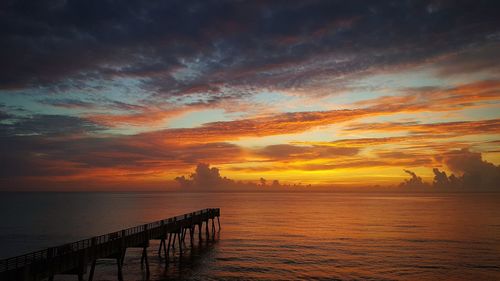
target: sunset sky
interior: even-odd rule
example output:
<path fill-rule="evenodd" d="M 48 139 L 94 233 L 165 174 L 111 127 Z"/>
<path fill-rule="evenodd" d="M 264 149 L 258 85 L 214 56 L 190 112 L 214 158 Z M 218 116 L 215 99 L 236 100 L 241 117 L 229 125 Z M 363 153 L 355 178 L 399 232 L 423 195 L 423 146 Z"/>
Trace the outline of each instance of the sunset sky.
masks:
<path fill-rule="evenodd" d="M 498 180 L 500 160 L 500 1 L 102 1 L 3 1 L 0 5 L 0 190 L 167 190 L 177 187 L 174 177 L 192 174 L 198 162 L 219 168 L 220 175 L 231 179 L 257 182 L 262 177 L 270 182 L 275 179 L 285 184 L 309 184 L 322 187 L 397 186 L 414 173 L 430 184 L 435 176 L 433 168 L 460 176 L 470 169 L 487 170 Z"/>

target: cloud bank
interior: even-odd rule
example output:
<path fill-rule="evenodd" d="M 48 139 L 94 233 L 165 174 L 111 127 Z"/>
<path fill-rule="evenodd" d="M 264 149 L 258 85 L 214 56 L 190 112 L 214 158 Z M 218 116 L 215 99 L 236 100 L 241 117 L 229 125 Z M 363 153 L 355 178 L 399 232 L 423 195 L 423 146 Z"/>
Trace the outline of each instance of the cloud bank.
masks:
<path fill-rule="evenodd" d="M 500 55 L 500 4 L 496 1 L 329 1 L 215 1 L 66 0 L 30 1 L 8 0 L 0 4 L 0 166 L 0 189 L 32 189 L 85 190 L 89 186 L 95 188 L 126 185 L 133 189 L 151 188 L 162 190 L 178 175 L 188 174 L 197 163 L 209 163 L 224 170 L 225 179 L 208 168 L 200 171 L 199 178 L 185 178 L 185 185 L 231 185 L 241 179 L 261 178 L 326 185 L 394 185 L 400 182 L 398 171 L 430 171 L 435 167 L 435 189 L 451 186 L 470 186 L 473 182 L 485 191 L 497 183 L 495 175 L 500 159 L 498 141 L 500 133 L 500 83 L 497 59 Z M 417 186 L 428 181 L 429 175 L 412 175 L 406 185 Z M 469 147 L 471 155 L 456 152 Z M 487 162 L 471 151 L 479 151 Z"/>
<path fill-rule="evenodd" d="M 444 163 L 453 173 L 448 176 L 445 172 L 435 168 L 433 169 L 434 179 L 431 184 L 426 183 L 412 171 L 404 170 L 412 177 L 399 185 L 403 188 L 417 190 L 431 188 L 438 191 L 492 191 L 490 192 L 499 191 L 500 187 L 500 167 L 493 164 L 482 159 L 481 153 L 472 152 L 467 149 L 452 151 L 442 156 L 438 157 L 440 161 Z"/>
<path fill-rule="evenodd" d="M 312 187 L 309 185 L 305 186 L 301 184 L 282 184 L 277 180 L 270 181 L 270 185 L 266 183 L 269 182 L 263 178 L 253 181 L 238 181 L 221 176 L 218 168 L 212 167 L 208 164 L 202 163 L 198 163 L 193 173 L 187 178 L 183 176 L 176 177 L 175 180 L 180 186 L 182 191 L 201 191 L 205 192 L 209 191 L 281 191 L 285 190 L 309 188 Z"/>

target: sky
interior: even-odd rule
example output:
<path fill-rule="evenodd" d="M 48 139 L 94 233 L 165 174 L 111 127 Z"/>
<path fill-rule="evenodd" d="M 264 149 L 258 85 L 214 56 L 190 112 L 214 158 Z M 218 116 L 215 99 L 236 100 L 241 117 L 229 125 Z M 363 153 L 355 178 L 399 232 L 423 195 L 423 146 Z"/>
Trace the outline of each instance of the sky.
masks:
<path fill-rule="evenodd" d="M 250 187 L 264 188 L 276 180 L 275 185 L 285 188 L 295 185 L 329 188 L 383 187 L 402 188 L 451 188 L 463 186 L 469 190 L 499 190 L 500 183 L 500 1 L 155 1 L 66 0 L 28 1 L 5 0 L 0 5 L 0 190 L 166 190 L 196 186 L 201 189 L 222 185 L 236 189 L 248 182 Z"/>

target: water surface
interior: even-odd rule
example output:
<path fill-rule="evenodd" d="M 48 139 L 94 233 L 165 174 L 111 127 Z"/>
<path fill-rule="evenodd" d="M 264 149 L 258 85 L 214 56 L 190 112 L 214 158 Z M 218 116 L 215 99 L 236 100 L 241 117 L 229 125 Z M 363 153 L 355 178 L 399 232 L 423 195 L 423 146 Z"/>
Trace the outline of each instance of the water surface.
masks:
<path fill-rule="evenodd" d="M 166 269 L 163 265 L 163 261 L 156 256 L 158 242 L 154 241 L 149 250 L 152 280 L 298 280 L 360 280 L 500 280 L 500 196 L 495 194 L 391 195 L 324 193 L 198 193 L 190 194 L 168 193 L 2 193 L 0 199 L 0 257 L 3 258 L 100 234 L 208 207 L 220 207 L 222 228 L 213 241 L 199 241 L 180 258 L 177 251 Z M 124 270 L 125 280 L 140 280 L 145 276 L 140 267 L 140 249 L 130 249 L 127 253 Z M 95 280 L 116 280 L 116 266 L 110 259 L 98 262 Z M 74 276 L 56 276 L 56 280 L 75 280 Z"/>

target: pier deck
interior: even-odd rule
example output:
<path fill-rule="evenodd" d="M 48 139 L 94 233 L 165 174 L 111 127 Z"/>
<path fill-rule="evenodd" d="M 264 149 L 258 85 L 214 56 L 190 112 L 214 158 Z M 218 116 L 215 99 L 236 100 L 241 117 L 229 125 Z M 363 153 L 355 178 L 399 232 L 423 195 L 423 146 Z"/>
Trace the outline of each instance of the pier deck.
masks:
<path fill-rule="evenodd" d="M 177 240 L 179 251 L 182 255 L 184 241 L 188 231 L 192 244 L 197 225 L 198 227 L 198 238 L 202 239 L 203 224 L 205 224 L 205 232 L 208 240 L 210 227 L 213 235 L 216 231 L 215 224 L 215 218 L 220 231 L 220 209 L 212 208 L 198 211 L 114 232 L 42 250 L 11 258 L 0 260 L 0 280 L 18 280 L 35 281 L 47 278 L 51 281 L 56 274 L 74 274 L 78 276 L 78 280 L 83 280 L 83 276 L 87 271 L 88 266 L 90 265 L 89 281 L 93 280 L 96 260 L 101 259 L 116 259 L 118 280 L 123 280 L 122 271 L 123 260 L 127 248 L 143 248 L 141 261 L 141 265 L 146 265 L 146 273 L 149 274 L 149 264 L 146 250 L 149 245 L 149 241 L 154 239 L 161 240 L 158 255 L 164 254 L 165 262 L 168 264 L 170 248 L 174 246 Z M 209 226 L 211 219 L 211 227 Z"/>

